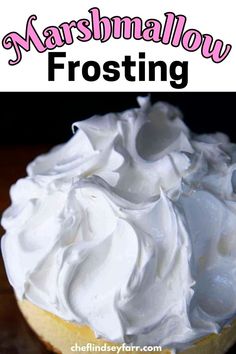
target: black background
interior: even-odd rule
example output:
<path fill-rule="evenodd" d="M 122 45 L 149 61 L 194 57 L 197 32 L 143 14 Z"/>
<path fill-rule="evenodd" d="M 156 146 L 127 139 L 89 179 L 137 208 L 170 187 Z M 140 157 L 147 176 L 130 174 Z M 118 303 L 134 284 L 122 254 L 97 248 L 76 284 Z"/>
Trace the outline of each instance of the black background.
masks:
<path fill-rule="evenodd" d="M 101 114 L 112 112 L 122 111 L 131 107 L 137 107 L 136 97 L 139 95 L 147 95 L 147 93 L 127 93 L 123 92 L 119 93 L 55 93 L 44 92 L 40 93 L 0 93 L 1 107 L 5 107 L 1 114 L 0 145 L 33 144 L 39 144 L 46 143 L 53 144 L 60 143 L 67 140 L 72 135 L 71 128 L 72 122 L 87 118 L 95 114 Z M 160 93 L 156 92 L 150 94 L 152 102 L 160 100 L 169 102 L 179 107 L 182 111 L 184 115 L 184 119 L 187 124 L 194 132 L 201 133 L 220 131 L 224 132 L 230 136 L 231 140 L 236 142 L 236 93 L 182 93 Z"/>

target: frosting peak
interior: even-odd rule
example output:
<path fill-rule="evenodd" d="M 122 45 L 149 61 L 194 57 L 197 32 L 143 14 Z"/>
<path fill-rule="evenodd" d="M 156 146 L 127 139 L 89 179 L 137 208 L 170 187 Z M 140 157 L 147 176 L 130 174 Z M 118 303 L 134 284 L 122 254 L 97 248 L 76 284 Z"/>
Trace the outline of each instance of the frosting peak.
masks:
<path fill-rule="evenodd" d="M 191 133 L 184 123 L 179 110 L 166 103 L 157 103 L 152 106 L 146 97 L 137 99 L 141 107 L 121 113 L 93 117 L 88 120 L 73 124 L 74 135 L 70 141 L 51 150 L 48 154 L 37 157 L 27 168 L 28 177 L 18 181 L 10 190 L 12 204 L 3 215 L 2 224 L 7 231 L 2 240 L 2 250 L 9 279 L 19 298 L 25 298 L 67 320 L 90 325 L 98 336 L 117 342 L 132 342 L 140 345 L 155 344 L 178 348 L 206 334 L 218 331 L 236 313 L 236 249 L 235 245 L 236 215 L 236 180 L 235 176 L 236 148 L 224 134 L 198 135 Z"/>

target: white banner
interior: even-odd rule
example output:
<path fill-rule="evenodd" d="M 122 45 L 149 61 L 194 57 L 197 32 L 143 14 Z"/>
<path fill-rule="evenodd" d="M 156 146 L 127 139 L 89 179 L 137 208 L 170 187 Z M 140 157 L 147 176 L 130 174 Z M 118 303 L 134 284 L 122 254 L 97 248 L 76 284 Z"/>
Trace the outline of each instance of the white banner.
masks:
<path fill-rule="evenodd" d="M 2 2 L 0 6 L 0 36 L 1 40 L 0 55 L 0 91 L 182 91 L 235 91 L 236 87 L 235 21 L 235 1 L 201 0 L 197 1 L 181 0 L 176 1 L 148 0 L 144 2 L 130 1 L 116 1 L 95 0 L 91 1 L 73 0 L 69 1 L 53 0 L 47 1 L 13 0 L 9 2 Z"/>

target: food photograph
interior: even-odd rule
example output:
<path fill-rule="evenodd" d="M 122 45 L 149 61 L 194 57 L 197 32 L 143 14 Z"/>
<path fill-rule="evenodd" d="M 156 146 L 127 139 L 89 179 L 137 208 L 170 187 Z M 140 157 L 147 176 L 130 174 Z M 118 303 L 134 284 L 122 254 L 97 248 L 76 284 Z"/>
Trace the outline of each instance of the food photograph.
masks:
<path fill-rule="evenodd" d="M 184 93 L 101 92 L 67 93 L 59 92 L 1 93 L 1 102 L 8 102 L 1 117 L 0 146 L 1 173 L 0 178 L 1 247 L 0 284 L 0 354 L 93 353 L 97 352 L 136 353 L 147 352 L 169 354 L 233 354 L 236 348 L 236 168 L 235 93 L 206 92 Z"/>

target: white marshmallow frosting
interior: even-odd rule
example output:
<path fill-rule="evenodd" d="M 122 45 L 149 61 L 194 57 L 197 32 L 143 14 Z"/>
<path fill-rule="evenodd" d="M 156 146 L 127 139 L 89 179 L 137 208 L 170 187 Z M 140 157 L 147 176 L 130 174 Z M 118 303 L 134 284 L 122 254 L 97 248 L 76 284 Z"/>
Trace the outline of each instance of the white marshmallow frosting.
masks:
<path fill-rule="evenodd" d="M 74 135 L 70 141 L 53 149 L 47 154 L 37 157 L 27 168 L 28 176 L 18 181 L 10 190 L 12 204 L 3 215 L 2 224 L 6 231 L 2 241 L 2 251 L 8 276 L 18 298 L 24 298 L 68 321 L 89 325 L 98 336 L 112 341 L 148 345 L 156 344 L 177 349 L 208 333 L 217 332 L 236 315 L 236 145 L 231 143 L 225 134 L 196 135 L 190 132 L 183 122 L 179 110 L 165 103 L 150 104 L 149 99 L 139 97 L 140 108 L 128 110 L 122 113 L 96 116 L 73 125 Z"/>

